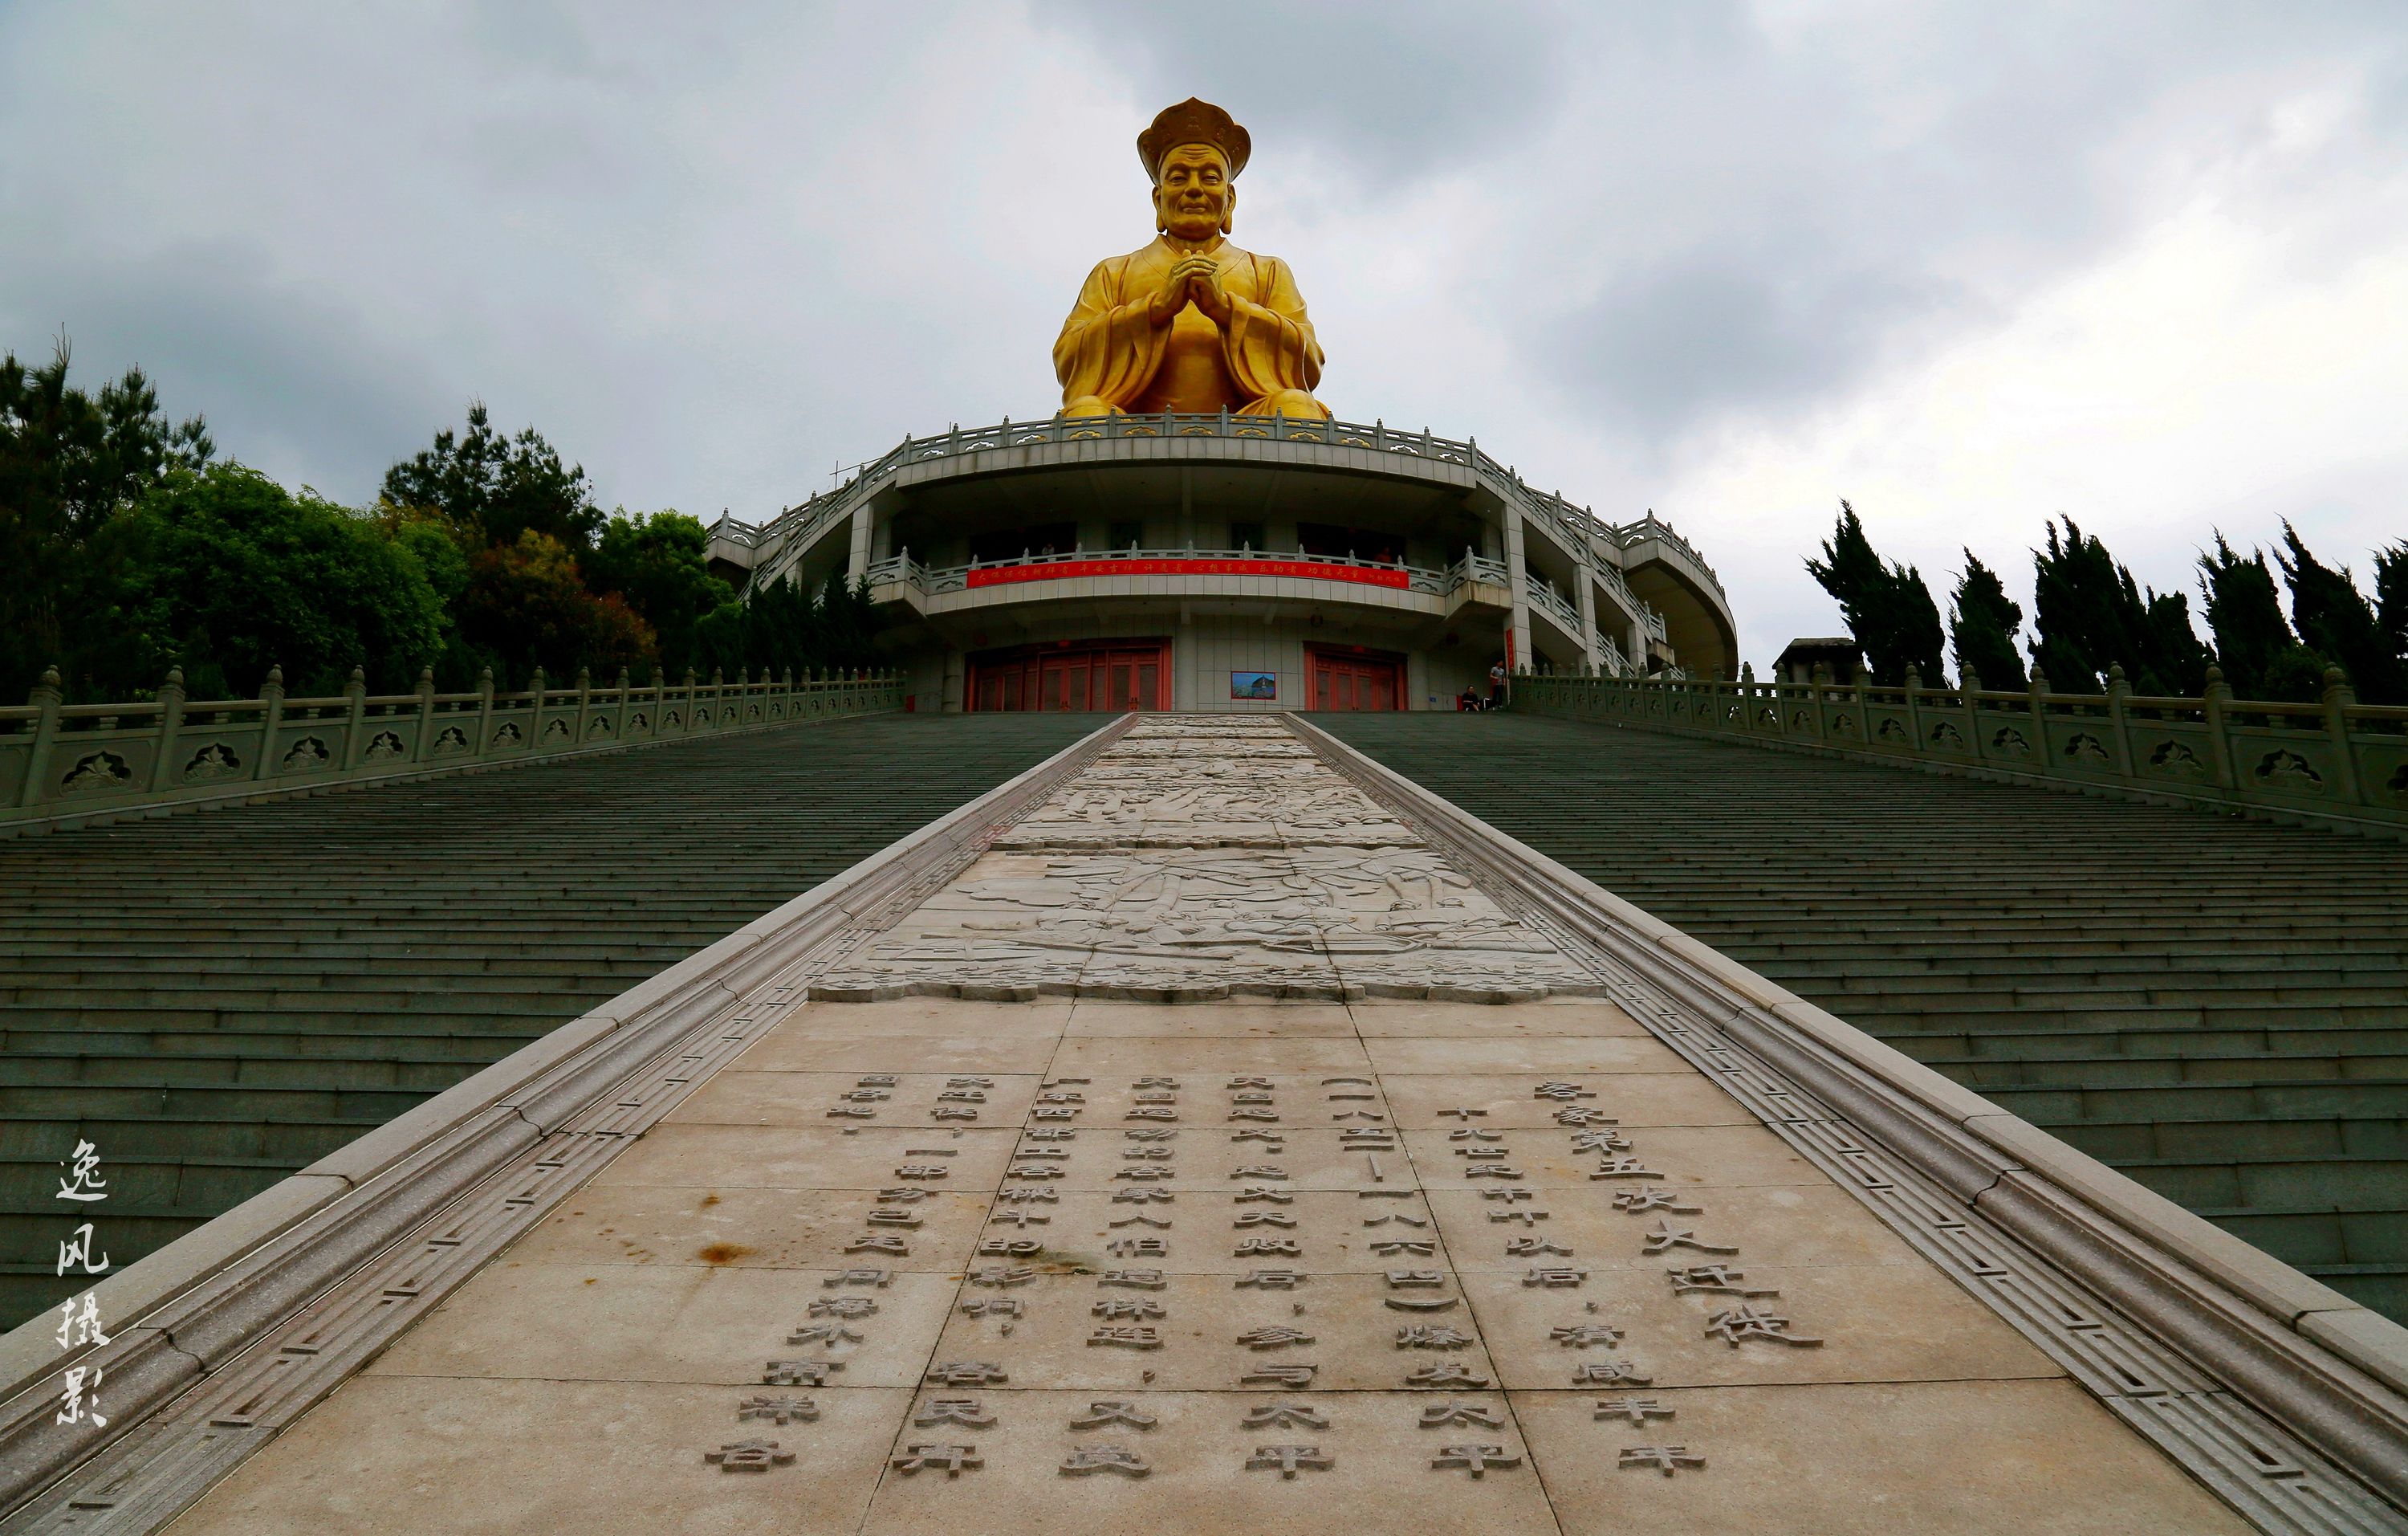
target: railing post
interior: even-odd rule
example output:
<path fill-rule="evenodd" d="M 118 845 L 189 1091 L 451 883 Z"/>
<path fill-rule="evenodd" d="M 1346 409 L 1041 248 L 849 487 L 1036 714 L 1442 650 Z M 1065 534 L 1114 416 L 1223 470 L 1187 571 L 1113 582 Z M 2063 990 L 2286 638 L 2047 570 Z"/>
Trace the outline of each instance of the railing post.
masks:
<path fill-rule="evenodd" d="M 154 794 L 172 786 L 177 750 L 186 695 L 180 665 L 171 668 L 158 694 L 160 708 L 159 725 L 150 787 Z"/>
<path fill-rule="evenodd" d="M 694 713 L 698 674 L 695 668 L 690 666 L 686 670 L 683 682 L 683 698 L 682 729 L 687 735 L 695 731 Z"/>
<path fill-rule="evenodd" d="M 1828 741 L 1829 735 L 1826 694 L 1833 681 L 1827 663 L 1817 662 L 1811 668 L 1808 687 L 1813 714 L 1815 739 L 1819 741 Z"/>
<path fill-rule="evenodd" d="M 45 668 L 35 687 L 30 691 L 28 702 L 39 711 L 27 763 L 25 779 L 20 792 L 20 807 L 31 808 L 46 796 L 48 765 L 54 747 L 63 696 L 61 674 L 54 665 Z"/>
<path fill-rule="evenodd" d="M 268 778 L 276 758 L 277 738 L 280 726 L 285 692 L 280 665 L 272 666 L 262 686 L 260 696 L 266 703 L 262 717 L 262 731 L 259 749 L 251 776 L 254 782 Z"/>
<path fill-rule="evenodd" d="M 495 693 L 494 673 L 490 666 L 480 669 L 478 690 L 480 700 L 477 740 L 472 745 L 471 756 L 481 757 L 491 752 L 492 721 Z"/>
<path fill-rule="evenodd" d="M 2031 750 L 2038 763 L 2038 770 L 2044 775 L 2053 775 L 2054 768 L 2046 725 L 2046 697 L 2050 690 L 2047 677 L 2037 662 L 2029 674 L 2028 688 L 2028 708 L 2032 733 Z"/>
<path fill-rule="evenodd" d="M 631 669 L 624 665 L 617 677 L 615 694 L 615 712 L 611 722 L 611 733 L 614 742 L 624 742 L 626 739 L 628 722 L 631 717 L 633 689 Z"/>
<path fill-rule="evenodd" d="M 2230 743 L 2227 734 L 2226 712 L 2233 694 L 2219 666 L 2211 665 L 2207 669 L 2202 700 L 2204 722 L 2208 737 L 2212 771 L 2219 787 L 2229 791 L 2237 787 L 2233 768 Z"/>
<path fill-rule="evenodd" d="M 526 750 L 531 753 L 540 751 L 542 720 L 548 682 L 545 669 L 538 665 L 533 671 L 530 684 L 531 714 L 526 739 Z"/>
<path fill-rule="evenodd" d="M 1976 696 L 1980 689 L 1980 677 L 1970 666 L 1960 668 L 1960 700 L 1966 719 L 1966 747 L 1970 755 L 1978 761 L 1982 755 L 1980 749 L 1980 723 L 1978 703 Z"/>
<path fill-rule="evenodd" d="M 356 768 L 365 747 L 363 742 L 366 687 L 363 667 L 354 666 L 345 687 L 349 705 L 342 768 L 347 771 Z"/>
<path fill-rule="evenodd" d="M 582 747 L 589 721 L 591 703 L 591 676 L 590 666 L 580 665 L 576 677 L 577 697 L 577 712 L 571 733 L 570 750 Z"/>
<path fill-rule="evenodd" d="M 2132 690 L 2120 664 L 2111 664 L 2108 676 L 2107 694 L 2110 728 L 2114 742 L 2114 765 L 2119 774 L 2128 780 L 2134 775 L 2129 741 L 2126 702 Z"/>
<path fill-rule="evenodd" d="M 1919 755 L 1924 749 L 1924 738 L 1921 730 L 1919 696 L 1921 690 L 1919 669 L 1911 663 L 1904 671 L 1904 691 L 1909 750 Z"/>
<path fill-rule="evenodd" d="M 2353 690 L 2339 667 L 2329 667 L 2325 670 L 2322 698 L 2327 728 L 2334 748 L 2337 797 L 2344 804 L 2355 805 L 2362 803 L 2358 778 L 2348 728 L 2348 711 L 2356 702 Z"/>
<path fill-rule="evenodd" d="M 414 735 L 411 760 L 414 764 L 423 762 L 431 753 L 433 745 L 436 688 L 432 668 L 431 665 L 423 668 L 416 688 L 419 700 L 418 725 Z"/>

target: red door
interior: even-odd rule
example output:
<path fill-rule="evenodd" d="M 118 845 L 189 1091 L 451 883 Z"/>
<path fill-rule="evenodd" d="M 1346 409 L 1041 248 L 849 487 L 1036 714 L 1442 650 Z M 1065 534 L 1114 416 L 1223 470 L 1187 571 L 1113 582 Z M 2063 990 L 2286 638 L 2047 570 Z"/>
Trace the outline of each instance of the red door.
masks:
<path fill-rule="evenodd" d="M 1036 648 L 970 656 L 964 706 L 971 711 L 1117 711 L 1168 709 L 1168 646 L 1166 641 L 1145 640 Z"/>
<path fill-rule="evenodd" d="M 1393 656 L 1313 650 L 1309 653 L 1309 708 L 1319 711 L 1389 711 L 1402 708 L 1402 663 Z"/>

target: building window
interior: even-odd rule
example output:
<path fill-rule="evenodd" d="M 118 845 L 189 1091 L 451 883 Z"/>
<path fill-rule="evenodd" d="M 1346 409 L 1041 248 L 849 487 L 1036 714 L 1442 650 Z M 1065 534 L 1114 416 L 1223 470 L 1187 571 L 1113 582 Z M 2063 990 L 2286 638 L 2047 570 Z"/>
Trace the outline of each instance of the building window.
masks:
<path fill-rule="evenodd" d="M 1111 523 L 1109 536 L 1111 547 L 1115 550 L 1129 550 L 1142 547 L 1143 538 L 1143 524 L 1137 521 L 1122 521 Z"/>
<path fill-rule="evenodd" d="M 1260 522 L 1231 522 L 1228 546 L 1233 549 L 1260 552 L 1266 549 L 1265 525 Z"/>
<path fill-rule="evenodd" d="M 1070 554 L 1077 545 L 1077 524 L 1069 521 L 972 535 L 969 541 L 972 561 L 982 564 L 1052 554 Z"/>

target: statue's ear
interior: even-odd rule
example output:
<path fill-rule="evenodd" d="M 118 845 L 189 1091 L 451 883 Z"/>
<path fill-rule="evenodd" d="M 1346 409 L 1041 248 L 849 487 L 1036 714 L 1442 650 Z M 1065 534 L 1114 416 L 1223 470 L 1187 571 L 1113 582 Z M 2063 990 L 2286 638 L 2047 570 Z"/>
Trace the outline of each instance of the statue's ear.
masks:
<path fill-rule="evenodd" d="M 1155 222 L 1157 234 L 1167 233 L 1168 225 L 1163 209 L 1162 190 L 1157 182 L 1154 189 L 1151 197 L 1155 216 Z"/>
<path fill-rule="evenodd" d="M 1234 208 L 1236 200 L 1236 192 L 1233 184 L 1227 187 L 1223 214 L 1219 223 L 1220 232 L 1226 237 L 1233 232 Z"/>

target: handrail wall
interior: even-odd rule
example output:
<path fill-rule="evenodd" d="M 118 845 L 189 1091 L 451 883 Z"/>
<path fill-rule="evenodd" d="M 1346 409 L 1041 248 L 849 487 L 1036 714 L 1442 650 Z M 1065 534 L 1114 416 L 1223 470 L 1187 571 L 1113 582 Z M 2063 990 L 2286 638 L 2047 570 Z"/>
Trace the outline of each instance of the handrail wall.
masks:
<path fill-rule="evenodd" d="M 573 688 L 550 688 L 539 670 L 524 692 L 496 693 L 488 677 L 474 694 L 437 694 L 429 674 L 413 694 L 372 696 L 356 669 L 347 693 L 330 697 L 287 697 L 279 668 L 255 699 L 188 700 L 178 669 L 150 701 L 65 705 L 53 669 L 23 706 L 0 707 L 0 828 L 195 801 L 235 799 L 580 754 L 796 722 L 902 710 L 904 679 L 892 671 L 701 682 L 633 686 L 624 671 L 615 683 L 596 688 L 581 671 Z"/>
<path fill-rule="evenodd" d="M 2338 673 L 2329 673 L 2322 698 L 2313 703 L 2239 700 L 2213 671 L 2206 694 L 2194 699 L 2134 695 L 2117 672 L 2105 695 L 2058 695 L 2042 683 L 2023 692 L 1920 686 L 1912 676 L 1903 689 L 1823 682 L 1778 683 L 1532 675 L 1514 680 L 1514 708 L 1571 718 L 1602 720 L 1875 759 L 1903 760 L 1940 769 L 2179 800 L 2293 819 L 2408 830 L 2408 708 L 2358 704 Z"/>

